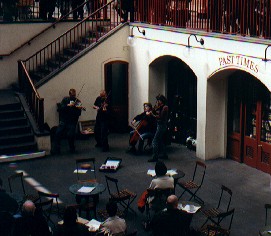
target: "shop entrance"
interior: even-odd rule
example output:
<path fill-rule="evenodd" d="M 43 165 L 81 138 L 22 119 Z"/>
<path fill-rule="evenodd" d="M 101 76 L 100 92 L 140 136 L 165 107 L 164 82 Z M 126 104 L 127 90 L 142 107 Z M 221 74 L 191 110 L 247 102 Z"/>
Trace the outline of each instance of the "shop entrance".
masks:
<path fill-rule="evenodd" d="M 270 169 L 271 143 L 271 100 L 270 93 L 267 88 L 252 76 L 244 72 L 239 71 L 229 76 L 228 91 L 228 133 L 227 156 L 237 161 L 246 163 L 248 165 L 268 173 Z"/>

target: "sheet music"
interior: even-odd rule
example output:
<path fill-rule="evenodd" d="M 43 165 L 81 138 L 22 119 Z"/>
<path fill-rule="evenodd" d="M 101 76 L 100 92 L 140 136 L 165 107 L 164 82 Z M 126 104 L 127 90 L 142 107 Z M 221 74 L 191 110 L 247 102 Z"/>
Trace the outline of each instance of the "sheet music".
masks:
<path fill-rule="evenodd" d="M 157 176 L 156 175 L 155 170 L 150 169 L 147 171 L 147 175 L 149 175 L 153 177 Z"/>
<path fill-rule="evenodd" d="M 156 175 L 155 170 L 150 169 L 147 171 L 147 175 L 149 175 L 153 177 L 157 176 Z M 173 170 L 168 170 L 166 174 L 167 175 L 172 176 L 177 174 L 176 170 L 175 170 L 171 169 Z"/>
<path fill-rule="evenodd" d="M 119 161 L 117 160 L 107 160 L 106 164 L 104 165 L 109 166 L 114 166 L 116 169 L 119 165 Z"/>
<path fill-rule="evenodd" d="M 98 230 L 101 224 L 102 223 L 94 219 L 93 219 L 87 223 L 86 226 L 89 227 L 89 231 L 94 232 Z"/>
<path fill-rule="evenodd" d="M 85 169 L 78 169 L 78 173 L 83 174 L 83 173 L 87 173 L 87 170 Z M 76 170 L 75 168 L 74 173 L 77 173 L 77 169 Z"/>
<path fill-rule="evenodd" d="M 78 192 L 84 193 L 88 193 L 92 192 L 95 188 L 96 187 L 86 187 L 85 186 L 81 187 L 79 190 L 78 188 Z"/>

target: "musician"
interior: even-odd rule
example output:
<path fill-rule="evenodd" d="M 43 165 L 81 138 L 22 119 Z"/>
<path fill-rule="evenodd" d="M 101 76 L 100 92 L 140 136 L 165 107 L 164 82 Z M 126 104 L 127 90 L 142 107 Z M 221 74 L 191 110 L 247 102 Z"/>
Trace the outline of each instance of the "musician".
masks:
<path fill-rule="evenodd" d="M 152 112 L 151 114 L 156 118 L 157 122 L 157 127 L 153 140 L 152 144 L 153 148 L 153 155 L 152 159 L 149 159 L 148 162 L 157 162 L 158 158 L 167 159 L 168 159 L 165 148 L 165 144 L 163 139 L 165 134 L 166 134 L 168 117 L 168 106 L 166 105 L 167 101 L 167 100 L 164 95 L 159 95 L 156 97 L 157 103 L 157 108 L 155 108 L 156 113 Z"/>
<path fill-rule="evenodd" d="M 93 108 L 97 110 L 96 122 L 95 124 L 94 131 L 96 143 L 95 147 L 101 147 L 104 152 L 110 151 L 109 150 L 108 138 L 109 128 L 109 107 L 108 96 L 105 90 L 101 90 L 100 94 L 95 100 Z"/>
<path fill-rule="evenodd" d="M 60 146 L 62 137 L 66 134 L 67 136 L 70 150 L 71 154 L 75 152 L 75 142 L 76 128 L 79 117 L 81 115 L 81 111 L 83 108 L 81 105 L 81 101 L 77 98 L 76 97 L 76 90 L 72 88 L 69 91 L 69 95 L 68 97 L 64 97 L 60 104 L 58 108 L 59 114 L 59 125 L 56 131 L 55 137 L 53 145 L 53 149 L 51 150 L 51 154 L 60 154 Z"/>
<path fill-rule="evenodd" d="M 156 121 L 155 117 L 151 115 L 152 107 L 151 103 L 145 103 L 143 104 L 144 112 L 134 117 L 132 124 L 135 128 L 134 129 L 134 130 L 130 132 L 130 139 L 129 141 L 130 147 L 127 152 L 137 153 L 138 154 L 142 154 L 143 152 L 144 139 L 152 139 L 156 130 Z M 139 140 L 138 149 L 138 153 L 137 151 L 135 146 L 136 146 L 138 140 Z M 135 125 L 138 121 L 139 122 L 137 127 L 136 128 Z M 146 114 L 148 111 L 149 115 Z"/>

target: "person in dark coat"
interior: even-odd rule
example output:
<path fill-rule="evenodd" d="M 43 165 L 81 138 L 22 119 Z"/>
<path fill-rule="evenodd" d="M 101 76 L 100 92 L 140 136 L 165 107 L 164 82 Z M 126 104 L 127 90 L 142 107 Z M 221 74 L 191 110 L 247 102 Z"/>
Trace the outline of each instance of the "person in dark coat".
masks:
<path fill-rule="evenodd" d="M 75 143 L 76 129 L 79 117 L 81 115 L 81 111 L 83 108 L 81 105 L 81 101 L 77 98 L 76 97 L 76 90 L 74 89 L 70 89 L 69 92 L 69 97 L 64 97 L 58 108 L 60 120 L 59 125 L 56 131 L 53 144 L 53 149 L 51 150 L 51 154 L 59 154 L 60 152 L 60 148 L 61 140 L 65 134 L 67 136 L 70 150 L 71 154 L 75 152 Z"/>
<path fill-rule="evenodd" d="M 90 235 L 88 229 L 88 227 L 81 223 L 77 222 L 77 214 L 76 209 L 72 206 L 68 206 L 65 210 L 64 214 L 63 223 L 62 225 L 58 225 L 57 227 L 56 234 L 58 236 L 83 236 Z"/>
<path fill-rule="evenodd" d="M 18 205 L 17 201 L 14 199 L 8 194 L 6 192 L 3 188 L 3 182 L 1 178 L 0 179 L 0 211 L 3 212 L 8 212 L 13 215 L 14 214 L 17 212 L 19 206 Z"/>
<path fill-rule="evenodd" d="M 34 203 L 32 201 L 28 200 L 23 204 L 22 209 L 22 213 L 21 217 L 16 220 L 15 224 L 14 235 L 19 236 L 30 236 L 28 235 L 35 236 L 47 236 L 51 235 L 51 233 L 48 225 L 44 216 L 43 215 L 41 210 L 36 208 Z"/>
<path fill-rule="evenodd" d="M 178 209 L 178 200 L 177 196 L 173 195 L 170 195 L 167 199 L 167 208 L 156 214 L 154 216 L 150 223 L 152 231 L 154 236 L 186 236 L 189 231 L 189 227 L 192 220 L 192 215 Z"/>

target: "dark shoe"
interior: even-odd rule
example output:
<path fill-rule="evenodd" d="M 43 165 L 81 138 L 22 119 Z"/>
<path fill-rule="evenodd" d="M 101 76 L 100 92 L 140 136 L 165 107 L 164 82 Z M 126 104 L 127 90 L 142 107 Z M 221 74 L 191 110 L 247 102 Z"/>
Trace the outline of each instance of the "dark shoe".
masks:
<path fill-rule="evenodd" d="M 157 162 L 158 160 L 153 158 L 151 159 L 149 159 L 148 162 Z"/>

